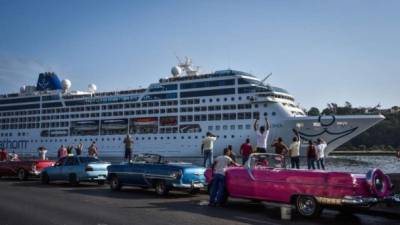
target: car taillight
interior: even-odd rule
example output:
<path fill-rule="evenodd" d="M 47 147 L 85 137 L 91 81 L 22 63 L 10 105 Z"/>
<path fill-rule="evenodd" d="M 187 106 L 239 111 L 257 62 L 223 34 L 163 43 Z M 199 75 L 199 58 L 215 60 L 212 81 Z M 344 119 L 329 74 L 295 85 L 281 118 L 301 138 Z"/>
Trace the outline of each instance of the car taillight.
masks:
<path fill-rule="evenodd" d="M 94 169 L 92 167 L 88 166 L 85 168 L 85 171 L 94 171 Z"/>

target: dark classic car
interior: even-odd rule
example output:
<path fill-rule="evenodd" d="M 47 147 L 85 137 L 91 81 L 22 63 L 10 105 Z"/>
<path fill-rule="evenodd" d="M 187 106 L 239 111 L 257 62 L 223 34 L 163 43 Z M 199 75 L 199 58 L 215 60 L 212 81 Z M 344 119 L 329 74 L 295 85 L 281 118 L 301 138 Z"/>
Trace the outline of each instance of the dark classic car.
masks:
<path fill-rule="evenodd" d="M 38 177 L 43 169 L 47 168 L 45 167 L 53 166 L 55 162 L 50 160 L 40 160 L 33 159 L 29 160 L 12 160 L 0 161 L 0 177 L 5 176 L 19 177 L 18 178 L 20 181 L 25 180 L 29 177 Z"/>
<path fill-rule="evenodd" d="M 400 196 L 391 194 L 392 185 L 388 176 L 378 169 L 373 169 L 365 174 L 355 174 L 344 172 L 335 172 L 319 170 L 289 169 L 284 168 L 284 161 L 281 155 L 258 153 L 251 155 L 245 166 L 241 167 L 229 167 L 226 171 L 225 179 L 226 189 L 224 199 L 226 201 L 228 197 L 249 199 L 253 200 L 287 204 L 293 205 L 300 214 L 307 217 L 313 217 L 319 215 L 324 207 L 335 208 L 341 210 L 346 210 L 359 207 L 368 208 L 380 202 L 400 203 Z M 209 168 L 205 174 L 209 185 L 212 189 L 212 172 Z"/>
<path fill-rule="evenodd" d="M 198 192 L 205 184 L 205 178 L 204 176 L 205 168 L 188 163 L 177 163 L 167 162 L 163 156 L 153 154 L 136 155 L 132 162 L 126 163 L 119 165 L 112 165 L 108 167 L 108 179 L 110 183 L 110 188 L 113 190 L 119 190 L 123 186 L 134 186 L 146 188 L 155 188 L 156 193 L 159 195 L 166 195 L 172 189 L 184 189 L 193 194 Z"/>

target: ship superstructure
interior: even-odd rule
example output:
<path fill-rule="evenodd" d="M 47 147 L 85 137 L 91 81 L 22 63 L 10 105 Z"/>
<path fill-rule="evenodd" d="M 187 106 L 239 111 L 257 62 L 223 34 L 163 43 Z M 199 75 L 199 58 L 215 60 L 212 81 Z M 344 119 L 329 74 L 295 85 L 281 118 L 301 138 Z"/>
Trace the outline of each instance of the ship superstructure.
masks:
<path fill-rule="evenodd" d="M 200 74 L 197 69 L 193 69 L 190 60 L 186 61 L 172 68 L 172 76 L 151 84 L 146 88 L 107 92 L 97 92 L 95 84 L 89 85 L 89 91 L 70 91 L 71 82 L 67 80 L 60 81 L 54 73 L 40 73 L 37 86 L 23 86 L 19 93 L 0 95 L 0 146 L 24 155 L 36 155 L 38 146 L 45 146 L 53 157 L 61 144 L 75 146 L 82 142 L 87 148 L 93 140 L 97 143 L 101 156 L 122 157 L 124 149 L 123 140 L 127 133 L 133 136 L 135 153 L 155 153 L 173 157 L 191 157 L 200 156 L 201 141 L 207 130 L 219 136 L 215 148 L 217 154 L 230 143 L 236 151 L 248 136 L 255 144 L 255 132 L 252 125 L 257 117 L 263 125 L 265 116 L 269 118 L 271 125 L 269 144 L 276 138 L 281 137 L 288 143 L 292 140 L 292 128 L 298 128 L 303 141 L 314 140 L 320 137 L 328 142 L 327 152 L 331 151 L 385 118 L 380 115 L 329 116 L 309 117 L 295 102 L 294 97 L 284 89 L 266 84 L 251 74 L 234 70 L 223 70 L 210 73 Z M 306 150 L 302 149 L 302 155 Z"/>

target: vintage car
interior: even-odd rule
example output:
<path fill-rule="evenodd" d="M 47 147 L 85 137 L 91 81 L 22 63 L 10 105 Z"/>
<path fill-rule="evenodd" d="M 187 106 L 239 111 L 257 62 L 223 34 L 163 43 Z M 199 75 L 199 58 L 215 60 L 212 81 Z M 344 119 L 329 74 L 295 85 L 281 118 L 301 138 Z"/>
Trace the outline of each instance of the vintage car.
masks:
<path fill-rule="evenodd" d="M 52 181 L 68 181 L 72 186 L 76 186 L 82 181 L 96 182 L 100 185 L 103 185 L 105 183 L 107 176 L 107 167 L 111 164 L 92 157 L 80 156 L 66 156 L 57 161 L 54 166 L 48 167 L 41 172 L 41 181 L 43 184 L 47 184 Z"/>
<path fill-rule="evenodd" d="M 163 156 L 153 154 L 136 155 L 132 161 L 133 162 L 126 163 L 119 165 L 112 165 L 108 167 L 108 178 L 111 190 L 120 190 L 122 186 L 135 186 L 145 188 L 155 188 L 155 192 L 159 195 L 167 195 L 171 189 L 183 189 L 193 194 L 197 193 L 202 188 L 205 186 L 205 178 L 204 176 L 205 168 L 188 163 L 177 163 L 167 162 Z"/>
<path fill-rule="evenodd" d="M 31 159 L 27 160 L 12 160 L 0 161 L 0 177 L 18 177 L 19 180 L 25 180 L 29 178 L 27 177 L 34 177 L 39 176 L 41 171 L 45 168 L 51 166 L 53 166 L 55 162 L 50 160 L 42 160 Z"/>
<path fill-rule="evenodd" d="M 284 160 L 281 155 L 257 153 L 251 155 L 246 164 L 242 167 L 227 167 L 225 179 L 226 189 L 224 199 L 225 202 L 228 197 L 249 199 L 259 201 L 264 201 L 268 202 L 294 206 L 299 213 L 306 217 L 314 217 L 319 215 L 324 207 L 336 208 L 344 211 L 352 208 L 363 207 L 368 208 L 380 202 L 399 202 L 400 196 L 391 194 L 392 185 L 388 176 L 378 169 L 374 169 L 365 174 L 353 174 L 345 172 L 331 172 L 319 170 L 302 170 L 288 169 L 284 168 Z M 210 188 L 212 189 L 212 170 L 208 169 L 205 173 L 206 178 Z"/>

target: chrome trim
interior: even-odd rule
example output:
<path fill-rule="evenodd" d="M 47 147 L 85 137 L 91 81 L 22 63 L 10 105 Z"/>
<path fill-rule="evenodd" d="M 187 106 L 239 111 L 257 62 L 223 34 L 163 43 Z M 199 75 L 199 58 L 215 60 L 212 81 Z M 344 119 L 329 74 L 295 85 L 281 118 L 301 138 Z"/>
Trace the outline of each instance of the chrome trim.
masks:
<path fill-rule="evenodd" d="M 352 196 L 345 196 L 341 201 L 343 205 L 363 206 L 366 206 L 378 203 L 379 201 L 379 199 L 374 197 L 370 197 Z"/>

